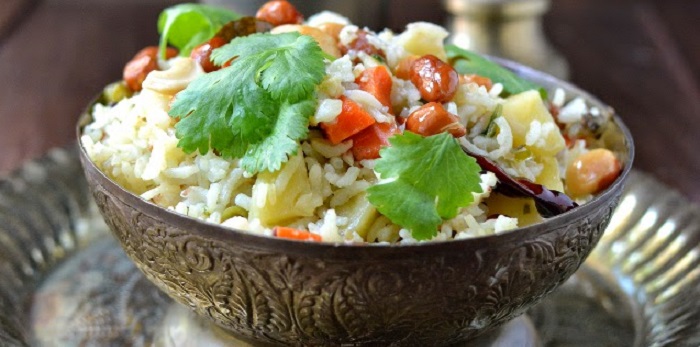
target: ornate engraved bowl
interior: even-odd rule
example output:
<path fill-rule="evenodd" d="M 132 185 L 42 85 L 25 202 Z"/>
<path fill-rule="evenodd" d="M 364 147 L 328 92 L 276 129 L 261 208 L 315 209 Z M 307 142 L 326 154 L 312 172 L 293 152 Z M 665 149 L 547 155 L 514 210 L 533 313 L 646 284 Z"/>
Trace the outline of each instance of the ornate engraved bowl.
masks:
<path fill-rule="evenodd" d="M 587 204 L 542 223 L 503 234 L 464 240 L 407 245 L 350 245 L 302 242 L 258 236 L 193 219 L 156 206 L 125 190 L 107 177 L 93 164 L 81 146 L 80 156 L 89 186 L 108 225 L 128 255 L 151 281 L 173 298 L 242 339 L 262 344 L 319 345 L 445 345 L 470 339 L 519 315 L 560 285 L 576 271 L 600 239 L 618 202 L 632 163 L 633 145 L 630 133 L 616 116 L 612 133 L 605 135 L 608 146 L 622 154 L 624 171 L 617 181 Z M 607 113 L 613 111 L 585 92 L 555 78 L 511 62 L 500 61 L 503 65 L 551 90 L 561 86 L 569 96 L 580 96 Z M 79 124 L 85 124 L 90 115 L 87 111 Z"/>

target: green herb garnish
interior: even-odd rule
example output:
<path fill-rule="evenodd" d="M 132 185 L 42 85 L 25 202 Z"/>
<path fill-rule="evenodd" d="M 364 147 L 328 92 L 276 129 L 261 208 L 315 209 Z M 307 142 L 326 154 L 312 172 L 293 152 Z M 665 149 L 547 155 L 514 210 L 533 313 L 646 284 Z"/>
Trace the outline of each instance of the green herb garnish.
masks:
<path fill-rule="evenodd" d="M 386 62 L 385 58 L 382 55 L 378 54 L 372 54 L 371 57 L 381 64 L 385 64 Z"/>
<path fill-rule="evenodd" d="M 165 51 L 169 43 L 180 50 L 180 56 L 188 56 L 193 48 L 202 43 L 210 39 L 228 22 L 239 19 L 241 15 L 225 9 L 197 4 L 187 3 L 173 6 L 166 9 L 160 14 L 158 21 L 158 31 L 161 35 L 160 44 L 160 53 L 161 57 L 165 57 Z"/>
<path fill-rule="evenodd" d="M 488 137 L 493 137 L 497 135 L 499 128 L 498 130 L 498 125 L 494 122 L 498 117 L 502 117 L 503 113 L 502 109 L 503 109 L 502 105 L 498 104 L 489 119 L 486 129 L 481 135 L 484 135 Z"/>
<path fill-rule="evenodd" d="M 240 158 L 242 167 L 250 173 L 278 170 L 299 147 L 298 141 L 308 136 L 309 117 L 313 115 L 317 104 L 313 91 L 325 76 L 324 57 L 321 49 L 313 38 L 293 32 L 278 35 L 258 34 L 237 38 L 230 43 L 212 52 L 212 59 L 215 64 L 221 65 L 235 58 L 230 67 L 200 76 L 176 96 L 170 111 L 170 115 L 181 119 L 176 126 L 176 135 L 179 140 L 178 146 L 188 153 L 198 150 L 203 154 L 211 148 L 228 158 Z"/>
<path fill-rule="evenodd" d="M 538 90 L 543 99 L 547 99 L 547 93 L 545 89 L 538 85 L 527 80 L 521 78 L 509 70 L 476 53 L 460 48 L 454 45 L 446 45 L 445 48 L 449 62 L 459 74 L 475 74 L 480 76 L 487 77 L 494 82 L 501 83 L 504 88 L 505 96 L 516 94 L 530 90 Z"/>
<path fill-rule="evenodd" d="M 395 135 L 389 140 L 392 145 L 381 150 L 381 158 L 377 159 L 375 169 L 381 176 L 381 181 L 368 189 L 368 199 L 379 211 L 393 222 L 411 230 L 414 238 L 424 240 L 434 237 L 437 233 L 437 228 L 444 219 L 455 218 L 459 208 L 467 206 L 474 201 L 472 192 L 478 193 L 482 192 L 480 184 L 480 168 L 474 159 L 465 154 L 458 143 L 450 134 L 444 133 L 428 137 L 424 137 L 407 131 L 401 135 Z"/>

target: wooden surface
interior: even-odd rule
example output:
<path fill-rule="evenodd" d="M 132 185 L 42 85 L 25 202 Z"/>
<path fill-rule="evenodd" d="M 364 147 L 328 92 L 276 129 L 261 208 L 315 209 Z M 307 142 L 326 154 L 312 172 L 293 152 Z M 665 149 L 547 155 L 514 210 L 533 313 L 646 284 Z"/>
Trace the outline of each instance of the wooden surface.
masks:
<path fill-rule="evenodd" d="M 545 22 L 545 30 L 553 44 L 568 59 L 572 81 L 614 107 L 632 130 L 637 146 L 636 168 L 651 173 L 669 185 L 680 190 L 696 202 L 700 201 L 700 154 L 695 153 L 700 141 L 700 30 L 700 1 L 686 0 L 555 0 Z M 162 8 L 178 1 L 168 0 L 0 0 L 0 173 L 6 173 L 27 160 L 39 156 L 51 147 L 74 143 L 74 122 L 84 106 L 106 83 L 119 79 L 123 65 L 140 47 L 157 42 L 155 19 Z M 393 7 L 384 12 L 386 26 L 399 29 L 407 22 L 421 19 L 442 22 L 445 16 L 436 0 L 384 1 Z"/>
<path fill-rule="evenodd" d="M 663 0 L 655 1 L 557 0 L 552 12 L 546 19 L 546 28 L 551 40 L 566 57 L 571 67 L 571 80 L 613 106 L 630 128 L 636 143 L 635 167 L 651 173 L 669 185 L 680 190 L 696 202 L 700 202 L 700 114 L 700 38 L 698 28 L 700 21 L 700 1 L 685 1 Z"/>

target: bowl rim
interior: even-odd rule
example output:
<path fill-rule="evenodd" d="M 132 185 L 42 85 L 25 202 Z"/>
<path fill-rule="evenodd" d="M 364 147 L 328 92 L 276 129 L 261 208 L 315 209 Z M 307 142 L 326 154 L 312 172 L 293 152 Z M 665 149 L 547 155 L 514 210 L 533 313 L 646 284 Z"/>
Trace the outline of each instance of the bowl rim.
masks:
<path fill-rule="evenodd" d="M 583 219 L 622 190 L 631 170 L 635 153 L 634 142 L 630 131 L 613 109 L 594 96 L 571 83 L 513 61 L 496 57 L 486 56 L 494 61 L 526 79 L 564 89 L 569 94 L 574 94 L 585 99 L 587 104 L 593 104 L 611 115 L 611 119 L 615 123 L 622 133 L 627 151 L 627 158 L 620 176 L 605 190 L 583 205 L 557 216 L 549 218 L 543 222 L 511 230 L 507 232 L 457 240 L 431 241 L 399 244 L 379 243 L 313 242 L 287 239 L 255 234 L 183 215 L 148 201 L 122 187 L 103 173 L 88 156 L 81 140 L 82 130 L 90 118 L 93 106 L 99 102 L 99 96 L 91 101 L 80 117 L 76 129 L 80 158 L 86 175 L 91 176 L 108 192 L 123 203 L 144 213 L 185 230 L 194 235 L 223 242 L 243 243 L 247 249 L 272 250 L 284 249 L 285 252 L 311 256 L 320 253 L 330 253 L 344 257 L 356 257 L 359 252 L 370 252 L 379 256 L 405 256 L 404 252 L 419 254 L 435 254 L 436 249 L 442 252 L 463 252 L 470 249 L 476 250 L 491 246 L 514 243 L 519 244 L 529 239 L 534 239 L 579 220 Z"/>

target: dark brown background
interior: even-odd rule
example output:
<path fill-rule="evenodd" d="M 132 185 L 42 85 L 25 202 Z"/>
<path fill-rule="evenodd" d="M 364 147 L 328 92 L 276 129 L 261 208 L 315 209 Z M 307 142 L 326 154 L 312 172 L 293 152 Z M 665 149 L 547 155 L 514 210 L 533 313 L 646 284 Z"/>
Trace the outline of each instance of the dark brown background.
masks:
<path fill-rule="evenodd" d="M 570 62 L 572 81 L 613 106 L 631 129 L 637 144 L 636 168 L 649 172 L 673 187 L 682 191 L 694 201 L 700 202 L 700 155 L 695 152 L 700 142 L 700 24 L 700 0 L 554 0 L 552 8 L 545 20 L 545 29 L 551 41 Z M 167 0 L 0 0 L 0 173 L 6 173 L 28 159 L 39 156 L 51 147 L 67 145 L 74 141 L 74 123 L 81 109 L 106 83 L 119 79 L 123 65 L 140 47 L 157 42 L 155 19 L 162 8 L 179 1 Z M 445 16 L 437 0 L 389 0 L 391 5 L 384 13 L 386 25 L 397 30 L 410 21 L 425 20 L 443 23 Z"/>

